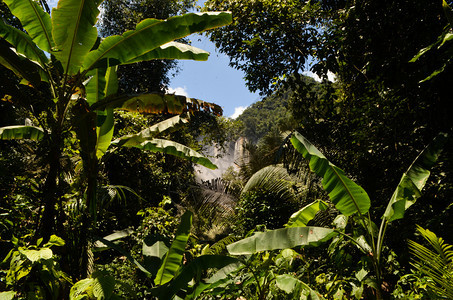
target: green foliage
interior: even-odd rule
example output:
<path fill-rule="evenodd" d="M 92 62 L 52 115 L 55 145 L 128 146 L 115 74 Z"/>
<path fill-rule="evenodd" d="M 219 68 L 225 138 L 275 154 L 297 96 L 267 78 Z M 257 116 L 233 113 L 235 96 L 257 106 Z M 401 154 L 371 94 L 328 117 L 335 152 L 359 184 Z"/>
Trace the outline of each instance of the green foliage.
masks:
<path fill-rule="evenodd" d="M 347 216 L 351 215 L 355 213 L 363 214 L 368 212 L 370 205 L 370 199 L 365 191 L 346 176 L 343 171 L 328 161 L 321 152 L 317 149 L 307 140 L 296 131 L 291 138 L 292 145 L 309 161 L 310 169 L 323 178 L 323 187 L 329 194 L 329 196 L 336 207 L 341 213 Z"/>
<path fill-rule="evenodd" d="M 238 229 L 244 233 L 255 228 L 258 225 L 264 225 L 269 229 L 275 229 L 283 226 L 291 215 L 298 207 L 300 203 L 298 192 L 296 188 L 296 178 L 292 178 L 282 166 L 277 165 L 273 165 L 264 168 L 254 174 L 248 181 L 242 190 L 241 195 L 236 207 L 237 215 Z"/>
<path fill-rule="evenodd" d="M 2 280 L 6 285 L 5 289 L 11 289 L 8 295 L 14 294 L 19 297 L 38 299 L 60 299 L 64 293 L 65 289 L 72 283 L 70 278 L 62 271 L 58 262 L 58 258 L 53 252 L 51 247 L 58 246 L 64 246 L 65 242 L 59 237 L 52 235 L 47 243 L 43 244 L 43 240 L 39 239 L 36 245 L 21 245 L 23 241 L 13 237 L 12 242 L 14 247 L 5 258 L 2 263 L 2 267 L 7 267 L 6 275 Z M 7 293 L 1 295 L 7 297 Z"/>
<path fill-rule="evenodd" d="M 279 86 L 279 82 L 282 78 L 305 68 L 306 64 L 318 45 L 318 39 L 321 32 L 316 28 L 321 25 L 323 12 L 318 2 L 290 1 L 283 3 L 273 0 L 245 1 L 238 0 L 232 1 L 211 0 L 205 3 L 205 10 L 225 10 L 232 11 L 234 16 L 233 23 L 222 30 L 216 30 L 210 33 L 210 38 L 220 49 L 224 53 L 230 57 L 232 66 L 245 72 L 246 83 L 250 90 L 269 94 Z"/>
<path fill-rule="evenodd" d="M 442 238 L 438 237 L 432 232 L 418 226 L 417 229 L 418 233 L 429 243 L 433 250 L 429 249 L 418 243 L 413 241 L 409 241 L 409 248 L 413 257 L 412 265 L 421 273 L 433 280 L 427 282 L 428 287 L 439 297 L 447 299 L 453 297 L 453 246 L 446 243 Z"/>
<path fill-rule="evenodd" d="M 373 267 L 375 272 L 376 280 L 375 288 L 378 294 L 378 297 L 382 297 L 380 285 L 383 279 L 383 242 L 388 224 L 394 220 L 393 214 L 389 216 L 388 209 L 383 217 L 379 231 L 367 213 L 370 205 L 370 200 L 362 188 L 345 176 L 343 171 L 339 169 L 329 162 L 319 150 L 314 147 L 311 143 L 297 132 L 292 136 L 291 141 L 296 149 L 310 162 L 310 167 L 314 172 L 323 177 L 323 186 L 329 193 L 330 198 L 337 208 L 344 216 L 349 216 L 357 212 L 357 221 L 365 231 L 366 237 L 356 231 L 352 238 L 348 237 L 366 254 L 370 254 Z M 388 206 L 396 210 L 396 214 L 402 218 L 405 212 L 418 197 L 430 174 L 429 170 L 435 163 L 446 141 L 447 135 L 442 133 L 436 137 L 432 143 L 425 148 L 415 160 L 404 175 L 393 196 L 390 200 Z M 393 205 L 399 201 L 405 203 L 405 205 Z M 337 205 L 342 202 L 351 204 L 349 205 Z M 363 206 L 367 208 L 363 211 L 359 208 Z"/>

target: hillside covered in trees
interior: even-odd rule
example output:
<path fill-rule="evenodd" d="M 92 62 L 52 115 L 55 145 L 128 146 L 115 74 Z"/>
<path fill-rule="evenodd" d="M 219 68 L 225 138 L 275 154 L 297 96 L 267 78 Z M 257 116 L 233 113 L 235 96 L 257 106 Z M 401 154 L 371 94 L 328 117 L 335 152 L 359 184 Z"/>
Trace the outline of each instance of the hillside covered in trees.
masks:
<path fill-rule="evenodd" d="M 197 13 L 186 13 L 196 4 L 191 0 L 139 0 L 135 1 L 99 0 L 60 0 L 54 8 L 47 1 L 3 0 L 0 9 L 0 299 L 432 299 L 453 299 L 453 164 L 453 124 L 451 99 L 453 15 L 450 1 L 345 1 L 207 0 Z M 230 66 L 244 72 L 247 87 L 263 96 L 235 120 L 223 118 L 219 104 L 165 93 L 170 78 L 177 71 L 179 59 L 205 61 L 210 53 L 190 46 L 186 37 L 202 31 L 230 60 Z M 194 165 L 213 170 L 218 167 L 202 151 L 214 145 L 225 145 L 243 136 L 245 158 L 214 181 L 197 183 Z M 322 81 L 303 75 L 314 72 Z"/>

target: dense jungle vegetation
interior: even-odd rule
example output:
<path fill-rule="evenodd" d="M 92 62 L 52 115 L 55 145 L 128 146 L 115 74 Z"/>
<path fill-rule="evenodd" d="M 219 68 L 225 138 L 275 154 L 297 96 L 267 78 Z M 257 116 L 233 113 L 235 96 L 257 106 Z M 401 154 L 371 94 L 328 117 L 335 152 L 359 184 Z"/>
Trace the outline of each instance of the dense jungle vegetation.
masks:
<path fill-rule="evenodd" d="M 196 5 L 195 0 L 60 0 L 54 8 L 45 0 L 1 0 L 0 11 L 0 299 L 420 299 L 453 299 L 453 157 L 451 92 L 453 43 L 453 14 L 450 1 L 206 0 L 198 13 L 186 13 Z M 178 59 L 206 60 L 210 54 L 189 44 L 188 35 L 202 31 L 230 61 L 231 67 L 244 71 L 246 86 L 263 97 L 235 120 L 224 118 L 214 99 L 194 99 L 165 93 L 171 77 L 178 73 Z M 217 168 L 202 151 L 212 145 L 222 145 L 245 136 L 244 157 L 218 179 L 208 183 L 197 183 L 193 167 L 196 163 L 210 169 Z M 317 74 L 320 82 L 306 75 Z"/>

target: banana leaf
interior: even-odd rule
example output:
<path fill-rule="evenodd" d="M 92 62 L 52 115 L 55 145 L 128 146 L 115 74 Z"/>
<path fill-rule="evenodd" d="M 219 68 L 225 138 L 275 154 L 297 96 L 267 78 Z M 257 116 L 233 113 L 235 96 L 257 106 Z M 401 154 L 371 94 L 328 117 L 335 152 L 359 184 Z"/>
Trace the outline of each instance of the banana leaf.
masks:
<path fill-rule="evenodd" d="M 0 64 L 14 72 L 18 76 L 24 79 L 34 86 L 38 86 L 41 81 L 48 81 L 48 77 L 44 70 L 38 64 L 19 55 L 15 52 L 5 40 L 0 40 Z"/>
<path fill-rule="evenodd" d="M 203 50 L 186 44 L 175 42 L 170 42 L 153 50 L 152 50 L 142 55 L 128 61 L 122 64 L 128 64 L 155 59 L 183 59 L 199 61 L 206 61 L 209 56 L 209 52 Z"/>
<path fill-rule="evenodd" d="M 256 233 L 252 236 L 241 240 L 227 246 L 228 252 L 232 255 L 244 255 L 256 253 L 261 251 L 265 251 L 292 248 L 298 246 L 316 246 L 336 236 L 337 234 L 333 229 L 318 227 L 313 227 L 294 227 L 278 229 L 265 232 Z"/>
<path fill-rule="evenodd" d="M 383 217 L 389 222 L 403 218 L 406 210 L 415 203 L 417 199 L 421 196 L 421 191 L 430 175 L 430 170 L 436 162 L 447 140 L 448 135 L 444 133 L 440 133 L 419 155 L 414 161 L 407 171 L 403 175 L 389 202 Z"/>
<path fill-rule="evenodd" d="M 184 267 L 179 275 L 171 282 L 167 285 L 159 287 L 155 289 L 151 290 L 152 294 L 157 297 L 161 300 L 169 300 L 174 297 L 176 293 L 182 289 L 187 288 L 190 281 L 194 278 L 200 278 L 203 271 L 214 268 L 220 269 L 228 265 L 234 264 L 239 262 L 239 260 L 235 258 L 226 256 L 214 255 L 203 255 L 196 258 Z"/>
<path fill-rule="evenodd" d="M 291 141 L 296 150 L 302 154 L 309 162 L 310 169 L 323 178 L 322 183 L 324 188 L 328 193 L 331 200 L 342 214 L 349 216 L 355 213 L 363 214 L 369 211 L 370 205 L 370 200 L 365 190 L 350 179 L 345 175 L 344 171 L 334 165 L 326 159 L 324 155 L 305 138 L 296 131 L 291 138 Z"/>
<path fill-rule="evenodd" d="M 167 253 L 161 266 L 158 271 L 154 281 L 155 285 L 164 285 L 175 277 L 177 273 L 180 269 L 182 265 L 183 256 L 187 242 L 189 237 L 192 220 L 192 213 L 188 211 L 183 214 L 181 218 L 181 222 L 177 230 L 175 238 L 170 247 Z"/>
<path fill-rule="evenodd" d="M 43 69 L 48 61 L 48 59 L 44 52 L 40 49 L 37 46 L 33 41 L 30 36 L 23 32 L 11 26 L 5 24 L 0 17 L 0 37 L 5 39 L 8 42 L 15 48 L 17 53 L 23 55 L 30 60 L 35 62 L 39 64 Z"/>
<path fill-rule="evenodd" d="M 0 139 L 6 140 L 21 139 L 29 139 L 37 141 L 41 140 L 44 136 L 44 132 L 41 128 L 32 126 L 18 125 L 14 126 L 10 126 L 2 127 L 0 129 Z"/>
<path fill-rule="evenodd" d="M 49 53 L 54 45 L 53 39 L 51 34 L 52 28 L 51 18 L 41 7 L 36 1 L 30 0 L 3 0 L 8 6 L 12 14 L 19 19 L 23 27 L 36 45 L 41 49 Z"/>
<path fill-rule="evenodd" d="M 295 292 L 301 292 L 301 294 L 308 295 L 310 300 L 311 299 L 315 300 L 320 299 L 324 299 L 321 294 L 312 289 L 305 283 L 301 281 L 293 276 L 289 274 L 276 275 L 276 286 L 280 289 L 284 291 L 288 294 Z M 300 299 L 304 299 L 301 296 Z"/>
<path fill-rule="evenodd" d="M 83 65 L 83 70 L 89 70 L 93 68 L 111 66 L 126 63 L 172 41 L 179 39 L 194 33 L 218 27 L 230 23 L 232 18 L 230 13 L 222 12 L 210 12 L 212 13 L 188 14 L 181 16 L 170 17 L 166 20 L 147 19 L 142 21 L 137 25 L 135 30 L 128 31 L 121 35 L 116 35 L 108 37 L 101 42 L 98 49 L 92 51 L 85 57 Z"/>
<path fill-rule="evenodd" d="M 133 112 L 137 112 L 147 114 L 159 113 L 180 114 L 187 111 L 187 112 L 200 111 L 202 110 L 214 114 L 218 116 L 222 115 L 222 108 L 218 105 L 200 100 L 179 95 L 155 93 L 148 93 L 150 94 L 129 95 L 125 95 L 108 97 L 104 100 L 91 106 L 91 109 L 96 110 L 103 110 L 107 108 L 114 108 Z"/>
<path fill-rule="evenodd" d="M 158 136 L 161 133 L 169 129 L 171 129 L 180 124 L 184 124 L 188 122 L 186 119 L 178 115 L 158 123 L 135 134 L 131 134 L 123 136 L 113 141 L 112 144 L 119 146 L 133 147 L 134 146 L 142 143 L 146 141 L 151 140 Z"/>
<path fill-rule="evenodd" d="M 97 111 L 97 123 L 96 132 L 97 136 L 96 147 L 96 155 L 98 159 L 102 157 L 106 152 L 112 140 L 114 131 L 114 116 L 113 109 L 109 108 L 104 111 Z M 118 89 L 118 80 L 117 76 L 116 67 L 111 67 L 106 70 L 105 78 L 104 82 L 105 82 L 104 88 L 103 95 L 108 96 L 116 93 Z"/>
<path fill-rule="evenodd" d="M 99 12 L 98 7 L 103 0 L 67 0 L 59 2 L 57 7 L 52 9 L 52 35 L 55 42 L 55 48 L 52 54 L 62 63 L 65 73 L 72 75 L 77 73 L 85 60 L 85 57 L 95 44 L 98 36 L 97 30 L 95 26 Z"/>
<path fill-rule="evenodd" d="M 291 216 L 287 224 L 285 224 L 285 227 L 300 227 L 307 226 L 308 222 L 313 219 L 317 212 L 321 210 L 325 210 L 329 207 L 326 203 L 321 200 L 317 200 L 313 202 L 304 207 L 292 215 Z"/>
<path fill-rule="evenodd" d="M 154 152 L 158 152 L 173 155 L 190 161 L 194 163 L 199 164 L 210 169 L 217 169 L 217 166 L 208 159 L 194 150 L 186 146 L 173 141 L 160 139 L 153 139 L 148 141 L 145 141 L 139 144 L 133 144 L 131 143 L 125 146 L 128 147 L 133 147 L 144 150 L 148 150 Z M 115 145 L 115 141 L 111 144 Z"/>

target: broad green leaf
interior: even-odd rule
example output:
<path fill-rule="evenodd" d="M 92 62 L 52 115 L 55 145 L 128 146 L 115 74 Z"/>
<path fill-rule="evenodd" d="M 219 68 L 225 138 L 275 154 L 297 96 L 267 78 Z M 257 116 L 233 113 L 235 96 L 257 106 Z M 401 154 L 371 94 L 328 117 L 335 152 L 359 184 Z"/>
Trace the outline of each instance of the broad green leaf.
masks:
<path fill-rule="evenodd" d="M 38 86 L 41 80 L 44 81 L 48 81 L 48 77 L 44 70 L 36 63 L 24 57 L 17 54 L 10 46 L 5 40 L 0 40 L 0 64 L 14 72 L 18 76 L 23 78 L 34 86 Z"/>
<path fill-rule="evenodd" d="M 130 235 L 135 231 L 129 228 L 127 228 L 123 230 L 116 231 L 113 233 L 108 235 L 103 238 L 104 239 L 111 242 L 121 239 Z M 95 242 L 94 247 L 97 248 L 104 248 L 108 246 L 104 244 L 99 240 Z"/>
<path fill-rule="evenodd" d="M 232 21 L 231 13 L 222 12 L 212 13 L 188 14 L 181 16 L 172 17 L 166 20 L 147 19 L 142 21 L 137 25 L 135 30 L 127 31 L 122 36 L 117 35 L 108 37 L 102 41 L 98 49 L 90 52 L 86 57 L 83 64 L 83 70 L 89 70 L 93 68 L 111 66 L 128 62 L 172 41 L 182 38 L 196 32 L 199 32 L 228 24 Z"/>
<path fill-rule="evenodd" d="M 232 257 L 216 255 L 203 255 L 196 258 L 183 268 L 180 274 L 168 285 L 163 286 L 156 289 L 152 291 L 153 295 L 157 296 L 161 300 L 168 300 L 172 299 L 177 292 L 182 289 L 187 288 L 190 281 L 194 278 L 200 278 L 203 271 L 214 268 L 219 269 L 232 264 L 238 263 L 240 261 L 237 259 Z"/>
<path fill-rule="evenodd" d="M 95 110 L 103 110 L 107 108 L 114 108 L 134 112 L 149 114 L 159 113 L 180 114 L 184 112 L 203 111 L 212 113 L 218 116 L 222 115 L 222 108 L 215 104 L 196 99 L 178 95 L 154 93 L 149 94 L 131 95 L 126 95 L 107 97 L 104 101 L 94 104 L 91 108 Z"/>
<path fill-rule="evenodd" d="M 163 241 L 156 241 L 153 245 L 149 246 L 144 242 L 143 241 L 142 252 L 144 256 L 156 257 L 160 259 L 162 259 L 169 249 L 165 244 Z"/>
<path fill-rule="evenodd" d="M 110 144 L 113 136 L 114 128 L 114 116 L 113 109 L 107 109 L 104 111 L 97 111 L 97 123 L 96 132 L 97 136 L 96 145 L 96 155 L 99 160 L 106 152 Z"/>
<path fill-rule="evenodd" d="M 57 7 L 52 9 L 52 33 L 55 44 L 55 51 L 52 51 L 56 58 L 60 60 L 66 73 L 72 75 L 77 73 L 85 60 L 86 55 L 93 47 L 98 37 L 97 30 L 95 26 L 99 12 L 98 7 L 102 1 L 100 0 L 66 0 L 64 1 L 59 1 Z"/>
<path fill-rule="evenodd" d="M 228 252 L 233 255 L 244 255 L 256 253 L 261 251 L 265 251 L 290 248 L 298 246 L 316 246 L 336 236 L 337 234 L 333 229 L 318 227 L 313 227 L 294 227 L 278 229 L 265 232 L 259 232 L 250 237 L 241 240 L 227 246 Z"/>
<path fill-rule="evenodd" d="M 336 216 L 333 222 L 333 225 L 334 223 L 336 229 L 343 230 L 346 228 L 348 221 L 348 217 L 340 214 L 341 215 Z"/>
<path fill-rule="evenodd" d="M 13 300 L 15 296 L 18 293 L 14 291 L 6 291 L 4 292 L 0 292 L 0 300 Z"/>
<path fill-rule="evenodd" d="M 358 236 L 360 237 L 355 238 L 355 240 L 360 250 L 367 254 L 372 253 L 373 251 L 371 247 L 368 243 L 366 239 L 363 235 Z"/>
<path fill-rule="evenodd" d="M 136 134 L 132 134 L 123 136 L 119 138 L 112 142 L 113 145 L 120 146 L 132 147 L 138 145 L 146 141 L 151 140 L 158 136 L 161 133 L 169 129 L 171 129 L 180 124 L 184 124 L 188 122 L 187 120 L 179 115 L 172 117 L 156 124 L 148 128 L 147 128 Z"/>
<path fill-rule="evenodd" d="M 81 280 L 77 282 L 71 287 L 69 296 L 71 300 L 75 300 L 87 298 L 86 297 L 82 295 L 92 286 L 94 282 L 94 278 L 87 278 Z"/>
<path fill-rule="evenodd" d="M 86 94 L 86 98 L 87 102 L 90 106 L 97 103 L 105 98 L 106 76 L 107 70 L 99 68 L 100 69 L 95 69 L 91 71 L 87 74 L 89 76 L 89 80 L 85 85 Z"/>
<path fill-rule="evenodd" d="M 31 262 L 36 262 L 42 259 L 48 259 L 52 258 L 53 254 L 52 250 L 49 248 L 44 247 L 46 248 L 42 248 L 39 250 L 27 249 L 23 249 L 19 248 L 19 252 L 26 256 Z"/>
<path fill-rule="evenodd" d="M 189 45 L 176 42 L 170 42 L 166 44 L 135 58 L 122 64 L 128 64 L 155 59 L 183 59 L 199 61 L 206 61 L 209 56 L 209 52 L 203 50 Z"/>
<path fill-rule="evenodd" d="M 383 217 L 389 222 L 403 218 L 405 212 L 410 206 L 414 204 L 421 194 L 421 191 L 426 183 L 427 180 L 430 175 L 429 169 L 436 163 L 437 159 L 440 154 L 447 139 L 448 135 L 444 133 L 440 133 L 419 155 L 414 161 L 407 171 L 403 175 L 389 202 Z"/>
<path fill-rule="evenodd" d="M 367 276 L 369 272 L 367 271 L 366 271 L 363 267 L 360 271 L 356 272 L 355 276 L 359 281 L 359 282 L 363 281 L 363 279 Z"/>
<path fill-rule="evenodd" d="M 74 284 L 70 291 L 70 300 L 81 299 L 86 299 L 86 295 L 92 296 L 95 299 L 112 299 L 113 292 L 116 282 L 113 276 L 103 272 L 96 272 L 92 274 L 92 278 L 88 278 L 81 280 Z"/>
<path fill-rule="evenodd" d="M 48 242 L 44 245 L 45 247 L 58 246 L 64 246 L 65 244 L 64 240 L 61 238 L 55 235 L 51 235 L 51 236 Z"/>
<path fill-rule="evenodd" d="M 116 93 L 118 89 L 117 67 L 111 67 L 106 69 L 96 69 L 90 72 L 92 77 L 86 85 L 87 99 L 88 104 L 91 105 L 100 101 L 105 97 Z M 114 116 L 112 107 L 103 111 L 97 110 L 97 118 L 96 131 L 97 137 L 95 149 L 97 158 L 100 159 L 106 152 L 112 139 L 114 130 Z"/>
<path fill-rule="evenodd" d="M 307 226 L 308 222 L 313 219 L 317 212 L 321 210 L 325 210 L 329 207 L 326 203 L 321 200 L 317 200 L 312 203 L 309 204 L 292 215 L 291 216 L 287 224 L 285 224 L 285 227 L 300 227 Z"/>
<path fill-rule="evenodd" d="M 291 141 L 296 150 L 302 154 L 309 162 L 310 169 L 323 178 L 322 183 L 324 188 L 329 194 L 330 199 L 334 203 L 336 208 L 344 215 L 349 216 L 355 213 L 363 214 L 369 211 L 370 205 L 370 200 L 365 190 L 350 179 L 344 174 L 344 171 L 329 162 L 319 150 L 313 146 L 310 142 L 297 132 L 295 132 L 291 138 Z"/>
<path fill-rule="evenodd" d="M 10 126 L 2 127 L 0 129 L 0 139 L 6 140 L 19 139 L 29 139 L 38 141 L 42 139 L 44 136 L 44 132 L 41 128 L 32 126 L 18 125 L 14 126 Z"/>
<path fill-rule="evenodd" d="M 284 274 L 280 275 L 276 275 L 276 286 L 280 289 L 284 291 L 288 294 L 290 294 L 294 292 L 303 291 L 309 295 L 309 299 L 323 299 L 323 297 L 318 293 L 312 289 L 305 283 L 301 281 L 293 276 L 289 274 Z"/>
<path fill-rule="evenodd" d="M 159 269 L 154 281 L 155 285 L 162 285 L 168 282 L 174 278 L 179 270 L 182 266 L 182 262 L 183 256 L 188 239 L 190 234 L 190 230 L 192 222 L 192 214 L 190 211 L 186 211 L 181 218 L 181 222 L 177 230 L 175 238 L 170 247 L 160 268 Z"/>
<path fill-rule="evenodd" d="M 0 37 L 4 38 L 8 42 L 15 47 L 17 53 L 23 55 L 28 59 L 32 61 L 37 62 L 43 69 L 48 61 L 48 59 L 42 50 L 38 48 L 31 38 L 25 33 L 11 26 L 5 24 L 0 17 Z"/>
<path fill-rule="evenodd" d="M 190 161 L 194 163 L 199 164 L 210 169 L 217 169 L 217 166 L 208 159 L 194 150 L 186 146 L 173 141 L 166 140 L 160 139 L 151 139 L 153 140 L 143 142 L 139 144 L 126 146 L 129 147 L 134 147 L 139 149 L 168 154 L 182 158 Z"/>
<path fill-rule="evenodd" d="M 111 299 L 115 285 L 115 280 L 113 276 L 112 276 L 108 273 L 97 272 L 92 275 L 92 276 L 94 280 L 92 286 L 93 295 L 98 299 Z"/>
<path fill-rule="evenodd" d="M 8 6 L 12 14 L 19 19 L 23 27 L 36 45 L 43 50 L 49 53 L 53 46 L 53 40 L 51 35 L 52 25 L 50 15 L 43 11 L 43 10 L 37 1 L 31 0 L 3 0 Z"/>

